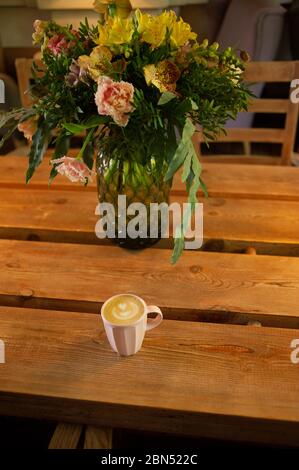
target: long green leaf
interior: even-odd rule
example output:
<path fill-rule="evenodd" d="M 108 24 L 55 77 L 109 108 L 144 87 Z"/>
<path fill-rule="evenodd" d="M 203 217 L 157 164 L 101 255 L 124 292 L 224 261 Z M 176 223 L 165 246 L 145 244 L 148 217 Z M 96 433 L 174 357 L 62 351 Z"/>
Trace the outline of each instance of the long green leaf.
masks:
<path fill-rule="evenodd" d="M 92 116 L 85 122 L 81 124 L 73 123 L 64 123 L 63 126 L 66 130 L 73 134 L 79 134 L 85 131 L 86 130 L 91 129 L 97 127 L 102 124 L 105 124 L 108 120 L 109 119 L 105 116 Z"/>
<path fill-rule="evenodd" d="M 181 166 L 184 162 L 191 150 L 190 144 L 191 138 L 195 130 L 195 128 L 191 120 L 187 118 L 185 125 L 183 129 L 182 136 L 181 140 L 173 157 L 169 164 L 167 172 L 164 179 L 166 181 L 172 178 L 176 172 Z"/>
<path fill-rule="evenodd" d="M 26 183 L 28 183 L 35 171 L 35 170 L 41 162 L 42 160 L 48 144 L 49 131 L 46 120 L 38 123 L 38 126 L 32 140 L 32 143 L 29 155 L 29 166 L 26 175 Z"/>
<path fill-rule="evenodd" d="M 65 123 L 64 122 L 63 127 L 72 134 L 79 134 L 85 131 L 86 129 L 87 128 L 83 125 L 76 124 L 72 123 Z"/>

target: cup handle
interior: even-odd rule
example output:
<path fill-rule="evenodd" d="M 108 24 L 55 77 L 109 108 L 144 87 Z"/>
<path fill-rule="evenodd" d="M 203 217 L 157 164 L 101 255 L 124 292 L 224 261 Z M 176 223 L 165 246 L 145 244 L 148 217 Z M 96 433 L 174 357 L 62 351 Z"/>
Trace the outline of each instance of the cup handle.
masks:
<path fill-rule="evenodd" d="M 154 319 L 148 318 L 146 328 L 147 331 L 152 329 L 156 327 L 161 323 L 163 319 L 163 315 L 162 312 L 159 307 L 155 306 L 147 306 L 146 311 L 147 314 L 152 313 L 157 313 L 157 315 Z"/>

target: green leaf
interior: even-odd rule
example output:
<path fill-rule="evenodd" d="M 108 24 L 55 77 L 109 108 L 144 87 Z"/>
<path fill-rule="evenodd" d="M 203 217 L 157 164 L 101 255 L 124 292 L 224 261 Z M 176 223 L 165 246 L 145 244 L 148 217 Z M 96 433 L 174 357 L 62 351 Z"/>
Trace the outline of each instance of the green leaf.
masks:
<path fill-rule="evenodd" d="M 200 185 L 201 188 L 203 192 L 205 197 L 208 198 L 209 196 L 207 188 L 203 180 L 201 180 L 203 179 L 199 177 Z"/>
<path fill-rule="evenodd" d="M 188 176 L 190 173 L 192 158 L 192 154 L 193 153 L 189 152 L 185 160 L 183 165 L 182 182 L 184 182 L 187 180 Z"/>
<path fill-rule="evenodd" d="M 94 127 L 98 127 L 100 125 L 107 123 L 109 119 L 109 117 L 100 115 L 94 115 L 87 119 L 84 123 L 85 129 L 89 129 Z"/>
<path fill-rule="evenodd" d="M 165 176 L 164 180 L 166 181 L 172 178 L 175 173 L 181 166 L 184 162 L 187 157 L 192 150 L 192 147 L 194 152 L 194 148 L 192 143 L 191 138 L 195 130 L 195 128 L 191 120 L 187 119 L 184 126 L 181 140 L 173 157 L 169 164 L 168 170 Z M 191 149 L 190 143 L 192 145 Z"/>
<path fill-rule="evenodd" d="M 158 102 L 158 105 L 161 106 L 166 104 L 172 100 L 177 97 L 177 95 L 171 92 L 163 92 Z"/>
<path fill-rule="evenodd" d="M 84 149 L 82 156 L 83 160 L 90 170 L 92 169 L 94 161 L 94 153 L 93 144 L 92 142 L 88 142 L 88 143 Z"/>
<path fill-rule="evenodd" d="M 33 116 L 36 112 L 31 108 L 19 108 L 13 110 L 9 112 L 0 112 L 0 129 L 5 129 L 2 137 L 0 140 L 0 149 L 4 144 L 13 134 L 17 130 L 18 124 Z"/>
<path fill-rule="evenodd" d="M 198 111 L 198 105 L 194 102 L 196 101 L 194 101 L 191 99 L 190 99 L 192 110 L 196 111 L 197 109 Z"/>
<path fill-rule="evenodd" d="M 192 110 L 192 103 L 190 99 L 188 98 L 181 101 L 181 102 L 175 109 L 175 114 L 179 116 L 182 115 L 184 115 Z"/>
<path fill-rule="evenodd" d="M 180 236 L 174 239 L 174 247 L 173 252 L 171 258 L 171 263 L 174 264 L 177 262 L 181 255 L 184 249 L 184 246 L 185 242 L 184 237 Z"/>
<path fill-rule="evenodd" d="M 100 116 L 93 116 L 89 118 L 86 122 L 81 124 L 73 123 L 63 123 L 63 127 L 68 131 L 73 134 L 80 134 L 84 132 L 85 130 L 92 129 L 99 126 L 99 125 L 107 123 L 108 119 L 106 116 L 102 116 L 98 115 Z"/>
<path fill-rule="evenodd" d="M 37 129 L 33 137 L 30 151 L 29 156 L 29 166 L 26 175 L 26 183 L 28 183 L 34 173 L 36 168 L 38 167 L 42 160 L 48 145 L 49 129 L 46 121 L 39 121 Z"/>
<path fill-rule="evenodd" d="M 79 134 L 85 131 L 86 129 L 87 128 L 83 125 L 76 124 L 70 123 L 65 123 L 64 122 L 63 127 L 72 134 Z"/>

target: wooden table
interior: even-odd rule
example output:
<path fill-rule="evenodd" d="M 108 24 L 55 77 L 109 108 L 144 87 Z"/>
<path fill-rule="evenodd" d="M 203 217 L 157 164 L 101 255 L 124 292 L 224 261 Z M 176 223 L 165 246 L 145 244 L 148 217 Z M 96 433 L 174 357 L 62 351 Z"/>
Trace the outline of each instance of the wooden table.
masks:
<path fill-rule="evenodd" d="M 47 189 L 47 165 L 43 164 L 28 187 L 23 184 L 25 161 L 23 157 L 2 157 L 0 161 L 0 338 L 5 342 L 6 364 L 0 364 L 0 414 L 52 419 L 74 425 L 59 425 L 50 447 L 75 446 L 81 433 L 80 424 L 88 424 L 84 447 L 109 446 L 111 434 L 102 428 L 120 427 L 233 440 L 299 446 L 299 366 L 291 363 L 291 341 L 299 336 L 299 230 L 299 170 L 292 168 L 206 164 L 204 176 L 211 195 L 204 208 L 205 249 L 214 251 L 188 251 L 174 267 L 169 262 L 171 252 L 168 247 L 159 246 L 139 252 L 130 252 L 95 239 L 94 233 L 96 196 L 95 185 L 83 189 L 59 177 L 51 189 Z M 100 306 L 110 296 L 120 292 L 132 292 L 161 307 L 166 318 L 160 327 L 147 334 L 141 352 L 131 358 L 119 358 L 109 347 L 99 317 Z M 172 200 L 184 200 L 182 184 L 176 179 L 172 195 Z M 248 245 L 257 248 L 258 257 L 241 253 Z"/>

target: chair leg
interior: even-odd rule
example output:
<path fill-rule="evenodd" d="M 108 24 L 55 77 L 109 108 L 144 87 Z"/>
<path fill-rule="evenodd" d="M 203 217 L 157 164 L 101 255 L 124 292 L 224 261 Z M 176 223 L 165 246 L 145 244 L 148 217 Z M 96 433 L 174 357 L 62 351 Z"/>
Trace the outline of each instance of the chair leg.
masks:
<path fill-rule="evenodd" d="M 90 426 L 87 426 L 85 433 L 84 449 L 112 449 L 112 428 L 106 428 Z"/>
<path fill-rule="evenodd" d="M 243 144 L 244 154 L 248 156 L 251 154 L 251 142 L 243 142 Z"/>
<path fill-rule="evenodd" d="M 64 423 L 59 423 L 56 428 L 49 444 L 48 449 L 76 449 L 78 445 L 79 440 L 83 430 L 83 425 Z"/>

